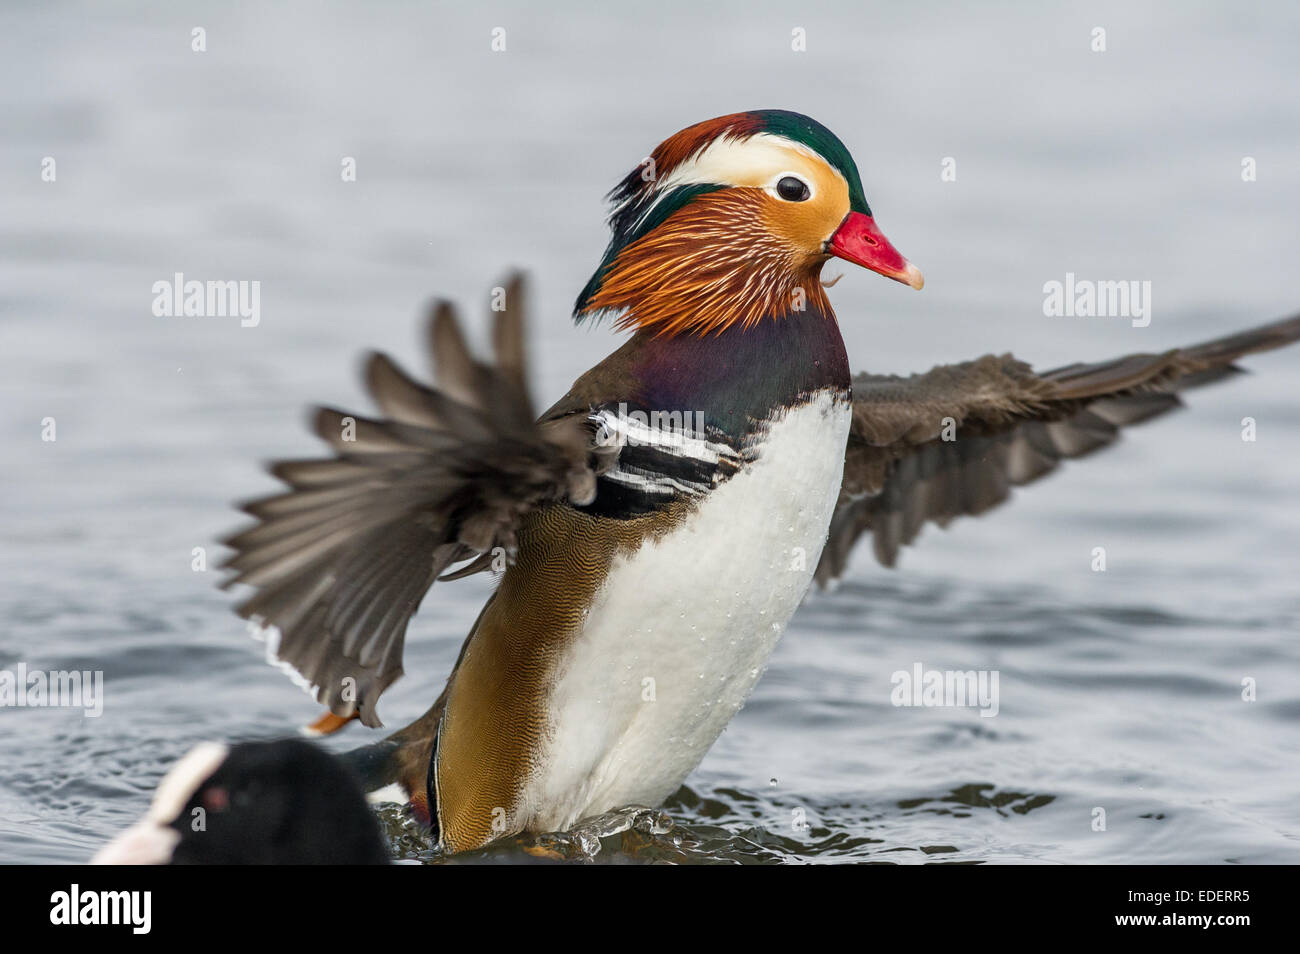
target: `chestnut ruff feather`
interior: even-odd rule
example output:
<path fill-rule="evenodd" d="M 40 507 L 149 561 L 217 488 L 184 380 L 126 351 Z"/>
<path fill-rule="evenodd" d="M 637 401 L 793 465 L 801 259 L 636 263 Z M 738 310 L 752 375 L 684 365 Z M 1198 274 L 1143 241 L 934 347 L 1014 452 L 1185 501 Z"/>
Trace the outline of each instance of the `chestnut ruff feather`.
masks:
<path fill-rule="evenodd" d="M 754 188 L 730 188 L 698 195 L 655 227 L 619 251 L 605 271 L 601 282 L 582 307 L 582 317 L 602 312 L 620 312 L 616 327 L 648 329 L 658 334 L 710 334 L 732 326 L 749 329 L 765 317 L 804 311 L 833 314 L 818 275 L 825 257 L 804 264 L 764 226 L 765 192 Z"/>

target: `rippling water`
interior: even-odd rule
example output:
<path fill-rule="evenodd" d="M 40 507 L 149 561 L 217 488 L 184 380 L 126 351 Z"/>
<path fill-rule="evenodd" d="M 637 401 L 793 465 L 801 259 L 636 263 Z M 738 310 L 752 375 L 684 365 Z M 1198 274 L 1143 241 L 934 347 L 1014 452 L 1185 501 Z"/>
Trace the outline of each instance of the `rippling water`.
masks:
<path fill-rule="evenodd" d="M 832 126 L 856 154 L 878 221 L 930 280 L 923 293 L 854 273 L 832 291 L 855 367 L 897 372 L 1009 349 L 1041 366 L 1183 344 L 1295 310 L 1300 112 L 1293 81 L 1300 12 L 1282 3 L 1258 16 L 1164 4 L 1078 8 L 742 4 L 703 17 L 691 7 L 465 10 L 441 5 L 187 7 L 7 4 L 0 12 L 0 355 L 4 493 L 0 495 L 0 668 L 104 670 L 104 716 L 45 709 L 0 710 L 0 861 L 78 861 L 140 812 L 165 768 L 196 741 L 285 735 L 315 715 L 315 706 L 269 666 L 191 554 L 236 522 L 228 502 L 270 489 L 257 460 L 316 451 L 301 422 L 308 402 L 357 403 L 356 352 L 378 346 L 414 362 L 420 305 L 435 292 L 474 302 L 513 264 L 534 274 L 535 391 L 546 404 L 614 345 L 608 330 L 571 331 L 567 308 L 603 249 L 600 194 L 667 134 L 697 119 L 758 105 L 802 109 Z M 928 532 L 891 572 L 861 553 L 840 590 L 809 596 L 751 701 L 664 812 L 617 813 L 566 835 L 523 838 L 477 857 L 726 862 L 1300 862 L 1297 466 L 1300 461 L 1300 350 L 1250 359 L 1254 374 L 1190 396 L 1191 409 L 1134 431 L 1118 449 L 1076 464 L 987 517 Z M 489 585 L 477 580 L 436 589 L 410 630 L 405 678 L 382 701 L 389 726 L 420 714 L 440 685 Z M 1071 271 L 1083 277 L 1153 281 L 1152 325 L 1042 317 L 1042 285 Z M 151 285 L 179 270 L 191 277 L 262 281 L 262 324 L 153 318 Z M 999 671 L 1000 712 L 890 705 L 891 674 L 919 662 L 929 669 Z M 423 834 L 383 809 L 398 854 L 430 860 Z M 358 181 L 340 182 L 342 156 L 356 157 Z M 1090 571 L 1092 547 L 1107 547 L 1108 571 Z M 506 28 L 507 52 L 489 52 L 494 26 Z M 1095 26 L 1107 29 L 1107 52 L 1088 50 Z M 57 443 L 39 440 L 44 417 L 57 419 Z M 207 30 L 207 53 L 190 51 L 193 27 Z M 793 28 L 806 29 L 808 52 L 790 52 Z M 957 181 L 940 182 L 942 158 L 956 158 Z M 1258 702 L 1241 701 L 1242 679 L 1257 679 Z M 1258 420 L 1257 442 L 1239 439 L 1246 416 Z M 1240 180 L 1245 156 L 1257 160 L 1258 182 Z M 57 182 L 40 181 L 45 156 L 57 160 Z M 346 749 L 363 738 L 356 728 L 329 744 Z"/>

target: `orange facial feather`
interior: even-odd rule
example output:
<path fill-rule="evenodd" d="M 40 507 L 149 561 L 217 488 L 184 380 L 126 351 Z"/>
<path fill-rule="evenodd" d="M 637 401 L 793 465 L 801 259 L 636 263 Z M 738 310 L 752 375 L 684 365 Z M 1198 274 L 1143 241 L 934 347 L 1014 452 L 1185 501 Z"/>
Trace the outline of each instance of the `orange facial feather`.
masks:
<path fill-rule="evenodd" d="M 608 269 L 597 292 L 586 302 L 585 314 L 602 310 L 622 311 L 617 327 L 650 329 L 659 334 L 709 334 L 737 324 L 747 329 L 764 318 L 809 309 L 832 313 L 818 276 L 826 254 L 801 255 L 769 227 L 771 197 L 758 188 L 732 188 L 700 196 L 668 218 L 651 232 L 622 249 Z"/>

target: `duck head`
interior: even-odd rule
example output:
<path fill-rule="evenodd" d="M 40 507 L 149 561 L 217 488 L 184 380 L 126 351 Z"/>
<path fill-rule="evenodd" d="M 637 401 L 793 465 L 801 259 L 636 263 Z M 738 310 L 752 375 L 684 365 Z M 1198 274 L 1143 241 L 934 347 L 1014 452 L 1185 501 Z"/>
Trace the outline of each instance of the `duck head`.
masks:
<path fill-rule="evenodd" d="M 575 320 L 606 312 L 619 314 L 618 325 L 669 334 L 714 332 L 737 324 L 746 328 L 763 319 L 814 308 L 831 315 L 819 276 L 823 265 L 835 256 L 919 289 L 924 285 L 921 272 L 902 257 L 876 226 L 855 163 L 842 142 L 827 128 L 803 114 L 780 110 L 762 110 L 732 114 L 692 125 L 664 141 L 610 192 L 612 237 L 601 263 L 575 303 Z"/>

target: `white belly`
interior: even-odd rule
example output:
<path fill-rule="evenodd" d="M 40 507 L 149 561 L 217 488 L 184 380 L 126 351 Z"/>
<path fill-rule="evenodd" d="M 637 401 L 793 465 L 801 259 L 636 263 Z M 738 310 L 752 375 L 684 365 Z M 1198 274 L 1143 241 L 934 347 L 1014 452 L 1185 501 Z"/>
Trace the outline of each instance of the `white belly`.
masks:
<path fill-rule="evenodd" d="M 824 393 L 772 421 L 758 458 L 708 494 L 680 528 L 616 560 L 595 599 L 583 629 L 560 664 L 550 706 L 551 730 L 521 795 L 516 814 L 533 829 L 564 830 L 584 817 L 628 805 L 657 805 L 681 785 L 746 700 L 785 627 L 811 583 L 839 491 L 851 414 L 849 401 Z"/>

